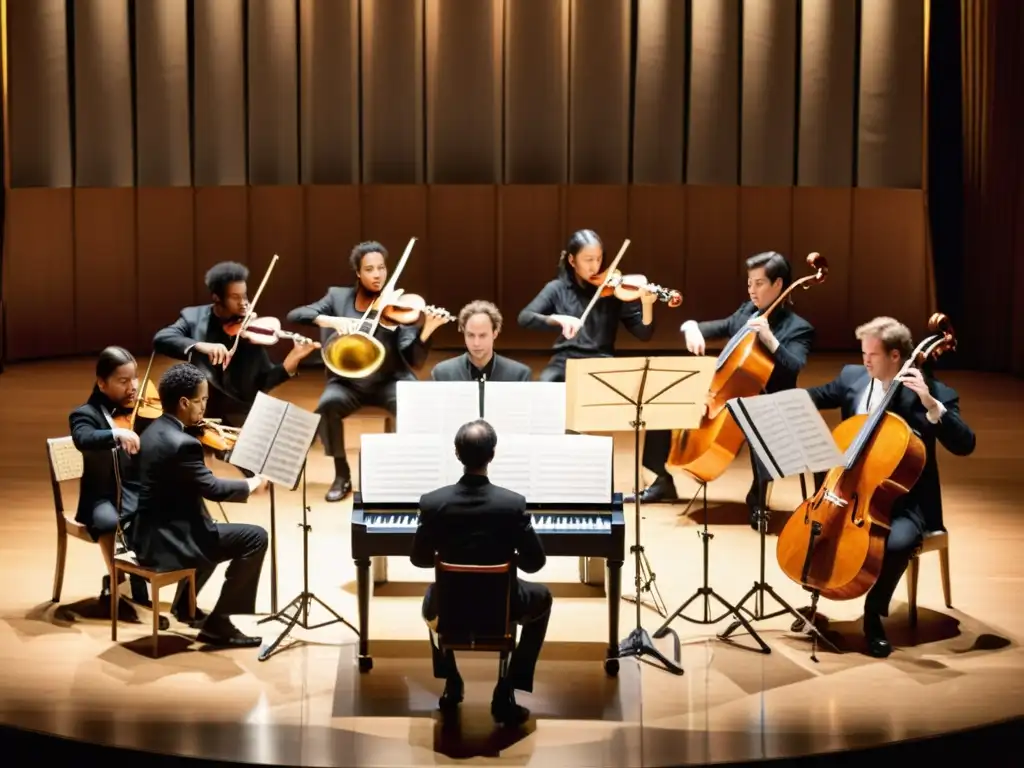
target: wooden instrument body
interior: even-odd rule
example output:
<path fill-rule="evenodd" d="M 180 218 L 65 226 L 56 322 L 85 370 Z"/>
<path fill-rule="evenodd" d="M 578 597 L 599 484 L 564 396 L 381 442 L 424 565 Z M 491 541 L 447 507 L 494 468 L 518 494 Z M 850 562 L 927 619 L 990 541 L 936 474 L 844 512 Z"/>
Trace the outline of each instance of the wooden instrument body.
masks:
<path fill-rule="evenodd" d="M 686 431 L 674 431 L 670 453 L 666 465 L 680 469 L 701 482 L 709 483 L 722 475 L 735 458 L 745 442 L 745 437 L 726 407 L 727 400 L 739 397 L 755 397 L 763 391 L 774 369 L 774 359 L 761 344 L 755 332 L 751 331 L 744 336 L 715 371 L 708 396 L 707 410 L 698 428 Z"/>
<path fill-rule="evenodd" d="M 803 502 L 788 520 L 778 538 L 777 557 L 780 567 L 788 577 L 832 600 L 849 600 L 862 596 L 873 586 L 880 572 L 894 503 L 911 489 L 922 473 L 926 462 L 925 445 L 900 416 L 886 412 L 852 468 L 838 467 L 829 471 L 822 486 L 813 497 Z M 832 432 L 837 445 L 844 452 L 853 443 L 867 420 L 868 415 L 856 415 L 842 422 Z M 819 526 L 819 534 L 812 537 L 812 529 Z M 835 502 L 846 500 L 845 506 Z"/>

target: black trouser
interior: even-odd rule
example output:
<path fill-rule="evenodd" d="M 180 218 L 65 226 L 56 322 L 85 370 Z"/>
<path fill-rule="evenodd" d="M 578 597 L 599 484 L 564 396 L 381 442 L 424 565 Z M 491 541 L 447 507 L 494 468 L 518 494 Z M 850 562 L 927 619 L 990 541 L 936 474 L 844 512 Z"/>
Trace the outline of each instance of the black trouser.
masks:
<path fill-rule="evenodd" d="M 224 523 L 216 526 L 218 536 L 216 545 L 205 554 L 207 561 L 196 565 L 196 589 L 197 595 L 208 580 L 219 563 L 229 562 L 220 596 L 210 615 L 215 616 L 246 615 L 255 613 L 255 605 L 263 561 L 268 547 L 268 535 L 266 530 L 257 525 Z M 188 581 L 181 581 L 172 604 L 172 611 L 177 617 L 187 616 L 188 596 Z"/>
<path fill-rule="evenodd" d="M 911 512 L 906 512 L 893 517 L 880 572 L 876 582 L 866 596 L 864 607 L 865 613 L 872 613 L 881 616 L 888 616 L 890 602 L 899 582 L 913 555 L 922 542 L 925 526 L 919 516 Z"/>
<path fill-rule="evenodd" d="M 522 626 L 519 641 L 509 660 L 508 679 L 512 689 L 532 692 L 536 665 L 546 635 L 552 603 L 551 591 L 544 585 L 517 579 L 517 588 L 513 596 L 511 611 L 511 620 Z M 432 641 L 432 655 L 434 678 L 448 679 L 458 674 L 454 653 L 441 651 Z M 422 613 L 425 620 L 432 621 L 438 616 L 434 598 L 434 585 L 430 584 L 427 589 L 423 602 Z"/>
<path fill-rule="evenodd" d="M 355 412 L 361 407 L 368 405 L 384 408 L 394 416 L 397 408 L 396 385 L 395 380 L 375 381 L 352 380 L 350 381 L 334 378 L 328 381 L 315 411 L 321 415 L 320 436 L 326 454 L 344 462 L 346 467 L 343 419 Z"/>

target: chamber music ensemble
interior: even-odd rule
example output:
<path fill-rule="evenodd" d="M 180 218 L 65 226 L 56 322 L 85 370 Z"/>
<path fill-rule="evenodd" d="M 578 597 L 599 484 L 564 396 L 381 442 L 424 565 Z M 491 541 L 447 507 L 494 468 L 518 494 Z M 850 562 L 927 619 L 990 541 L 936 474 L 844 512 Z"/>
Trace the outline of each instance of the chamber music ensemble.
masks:
<path fill-rule="evenodd" d="M 228 562 L 224 588 L 211 609 L 188 616 L 184 581 L 172 602 L 172 618 L 200 630 L 199 641 L 217 647 L 256 647 L 263 642 L 236 629 L 230 616 L 252 614 L 269 534 L 262 526 L 214 522 L 205 502 L 242 501 L 268 488 L 268 477 L 246 468 L 235 478 L 217 477 L 206 464 L 211 455 L 228 462 L 258 398 L 298 374 L 303 360 L 319 352 L 327 374 L 318 404 L 318 438 L 335 471 L 324 500 L 333 504 L 353 497 L 352 547 L 359 583 L 360 668 L 369 672 L 370 571 L 373 558 L 408 557 L 416 567 L 433 568 L 437 559 L 466 566 L 497 566 L 514 558 L 519 571 L 536 575 L 550 555 L 602 559 L 607 566 L 604 586 L 609 606 L 608 673 L 616 672 L 621 568 L 625 558 L 623 504 L 668 502 L 679 498 L 673 473 L 706 485 L 723 475 L 746 441 L 725 403 L 795 389 L 814 342 L 813 319 L 799 315 L 799 295 L 827 280 L 826 258 L 812 253 L 798 270 L 779 252 L 755 254 L 746 261 L 748 299 L 728 318 L 701 321 L 663 315 L 686 303 L 680 292 L 627 272 L 629 240 L 613 253 L 592 229 L 574 232 L 553 265 L 553 277 L 524 308 L 508 308 L 471 295 L 455 314 L 401 288 L 401 273 L 416 251 L 412 240 L 396 263 L 380 242 L 359 243 L 350 254 L 351 284 L 326 287 L 322 299 L 288 312 L 287 323 L 319 328 L 315 339 L 283 330 L 280 320 L 255 313 L 272 271 L 288 267 L 276 256 L 250 298 L 249 270 L 233 261 L 216 264 L 205 276 L 211 303 L 186 308 L 153 338 L 153 351 L 177 361 L 155 382 L 128 351 L 112 345 L 97 358 L 92 393 L 69 417 L 71 436 L 86 460 L 76 518 L 100 545 L 108 566 L 119 551 L 156 570 L 196 568 L 199 591 L 218 563 Z M 536 379 L 549 385 L 566 382 L 568 361 L 614 358 L 620 325 L 642 342 L 652 340 L 656 319 L 680 324 L 679 355 L 706 356 L 708 341 L 722 340 L 699 428 L 647 431 L 641 461 L 654 478 L 649 486 L 609 491 L 604 504 L 538 503 L 489 479 L 489 466 L 501 456 L 503 433 L 481 418 L 441 436 L 454 450 L 463 472 L 451 483 L 425 490 L 418 504 L 372 504 L 353 492 L 353 475 L 345 453 L 344 420 L 365 405 L 398 415 L 400 388 L 434 382 L 508 382 L 537 387 L 529 367 L 496 352 L 506 314 L 515 309 L 519 326 L 553 336 L 552 356 Z M 809 593 L 809 604 L 792 623 L 794 633 L 811 628 L 819 600 L 864 600 L 863 628 L 870 656 L 885 657 L 891 652 L 883 624 L 894 589 L 925 534 L 943 529 L 938 446 L 963 457 L 973 452 L 976 437 L 960 413 L 957 393 L 930 374 L 928 362 L 957 344 L 951 321 L 938 314 L 929 323 L 930 336 L 915 344 L 905 323 L 889 317 L 865 318 L 856 331 L 863 364 L 843 367 L 829 384 L 807 390 L 818 410 L 840 409 L 843 422 L 832 432 L 844 462 L 819 473 L 778 537 L 776 556 L 783 573 Z M 492 712 L 497 721 L 521 724 L 526 716 L 513 691 L 530 689 L 553 603 L 547 586 L 516 578 L 509 594 L 509 616 L 523 630 L 492 696 Z M 453 653 L 434 644 L 434 673 L 446 682 L 438 706 L 449 711 L 463 699 L 463 685 Z M 437 328 L 457 321 L 466 351 L 424 370 Z M 769 474 L 751 449 L 752 482 L 746 500 L 752 511 L 764 507 Z M 134 604 L 151 607 L 144 580 L 131 578 L 129 598 L 115 598 L 119 619 L 136 620 Z M 429 587 L 424 598 L 422 619 L 437 623 L 436 589 Z M 266 348 L 279 342 L 290 346 L 282 363 L 273 363 Z M 119 587 L 106 576 L 100 589 L 106 605 Z"/>

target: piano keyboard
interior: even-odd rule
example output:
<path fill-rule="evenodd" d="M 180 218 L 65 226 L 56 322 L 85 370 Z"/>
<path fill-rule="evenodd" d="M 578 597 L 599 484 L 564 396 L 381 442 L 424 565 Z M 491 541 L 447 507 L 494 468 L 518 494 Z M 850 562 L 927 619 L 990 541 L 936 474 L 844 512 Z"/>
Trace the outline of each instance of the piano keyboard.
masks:
<path fill-rule="evenodd" d="M 538 532 L 553 531 L 565 531 L 610 533 L 612 525 L 611 516 L 591 515 L 566 515 L 536 514 L 533 519 L 534 527 Z M 363 522 L 371 532 L 375 529 L 396 530 L 408 529 L 415 530 L 418 524 L 417 514 L 401 513 L 364 513 Z"/>

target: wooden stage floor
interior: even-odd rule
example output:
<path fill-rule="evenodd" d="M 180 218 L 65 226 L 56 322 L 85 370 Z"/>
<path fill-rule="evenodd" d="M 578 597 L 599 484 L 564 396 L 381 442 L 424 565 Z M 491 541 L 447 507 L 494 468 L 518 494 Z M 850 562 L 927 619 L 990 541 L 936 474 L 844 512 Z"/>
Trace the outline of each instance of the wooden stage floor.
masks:
<path fill-rule="evenodd" d="M 254 651 L 198 652 L 193 632 L 175 624 L 162 640 L 160 659 L 148 656 L 148 611 L 139 610 L 143 625 L 121 625 L 118 644 L 110 642 L 109 623 L 89 619 L 104 567 L 95 547 L 70 542 L 62 606 L 49 602 L 54 564 L 54 521 L 43 439 L 68 434 L 67 413 L 86 398 L 92 383 L 90 359 L 13 365 L 0 376 L 0 581 L 1 723 L 102 744 L 211 759 L 271 764 L 400 766 L 500 762 L 505 765 L 637 766 L 756 760 L 859 748 L 956 731 L 1024 715 L 1024 611 L 1024 518 L 1019 514 L 1024 482 L 1024 382 L 1004 376 L 951 372 L 943 378 L 960 391 L 963 412 L 978 434 L 978 448 L 970 459 L 941 454 L 955 609 L 944 608 L 936 554 L 925 555 L 921 569 L 918 630 L 909 631 L 902 584 L 886 627 L 897 650 L 886 661 L 859 654 L 861 602 L 822 603 L 844 652 L 818 651 L 820 663 L 811 662 L 809 640 L 788 633 L 789 618 L 781 617 L 757 625 L 773 652 L 766 656 L 716 640 L 714 628 L 676 621 L 685 675 L 677 678 L 654 666 L 624 659 L 617 679 L 605 677 L 601 662 L 607 623 L 605 601 L 578 584 L 575 560 L 555 559 L 538 577 L 553 585 L 556 599 L 535 693 L 519 697 L 535 714 L 523 732 L 495 731 L 487 711 L 496 664 L 492 655 L 462 660 L 468 695 L 458 730 L 441 729 L 434 707 L 442 686 L 430 676 L 428 645 L 418 606 L 430 574 L 392 557 L 389 584 L 372 599 L 371 648 L 376 666 L 368 676 L 356 672 L 354 633 L 339 625 L 292 635 L 302 640 L 261 664 Z M 355 624 L 357 614 L 349 523 L 351 504 L 322 501 L 332 471 L 318 444 L 310 454 L 311 590 Z M 758 541 L 740 504 L 749 482 L 749 463 L 742 456 L 725 477 L 710 487 L 710 582 L 727 600 L 738 601 L 757 577 Z M 642 536 L 669 611 L 694 592 L 701 580 L 700 513 L 662 505 L 645 509 Z M 277 498 L 281 607 L 302 589 L 300 496 L 282 491 Z M 312 409 L 323 385 L 320 372 L 312 370 L 273 393 Z M 805 594 L 780 573 L 769 540 L 767 581 L 797 607 Z M 249 505 L 226 505 L 230 520 L 268 524 L 269 502 L 263 497 Z M 823 383 L 848 359 L 817 355 L 801 383 Z M 616 488 L 628 491 L 632 476 L 629 438 L 616 442 Z M 777 487 L 772 507 L 791 510 L 799 501 L 799 483 L 792 479 Z M 223 578 L 219 570 L 198 601 L 209 609 Z M 635 610 L 623 602 L 620 638 L 634 627 Z M 269 611 L 269 559 L 259 597 L 260 610 Z M 641 621 L 650 632 L 663 620 L 646 608 Z M 633 567 L 626 561 L 623 590 L 631 591 Z M 65 505 L 73 510 L 78 488 L 68 487 Z M 239 625 L 253 631 L 257 617 L 242 617 Z M 657 644 L 671 655 L 671 641 Z"/>

